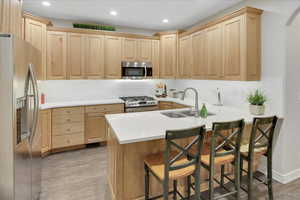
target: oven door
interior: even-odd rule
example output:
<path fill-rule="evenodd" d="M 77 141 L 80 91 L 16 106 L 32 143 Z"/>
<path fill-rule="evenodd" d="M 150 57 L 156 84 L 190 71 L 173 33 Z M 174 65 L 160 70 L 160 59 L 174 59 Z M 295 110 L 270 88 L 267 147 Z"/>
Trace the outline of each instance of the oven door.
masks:
<path fill-rule="evenodd" d="M 146 67 L 122 67 L 122 77 L 125 79 L 140 79 L 152 77 L 152 68 Z"/>

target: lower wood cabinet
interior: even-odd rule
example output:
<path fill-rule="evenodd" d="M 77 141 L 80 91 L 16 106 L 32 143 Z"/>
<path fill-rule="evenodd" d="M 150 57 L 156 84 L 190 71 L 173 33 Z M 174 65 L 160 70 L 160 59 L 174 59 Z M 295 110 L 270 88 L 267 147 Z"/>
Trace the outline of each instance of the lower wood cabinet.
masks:
<path fill-rule="evenodd" d="M 86 113 L 85 116 L 85 142 L 86 144 L 100 142 L 106 141 L 106 122 L 105 118 L 104 113 Z"/>
<path fill-rule="evenodd" d="M 105 114 L 110 114 L 123 113 L 124 111 L 124 105 L 122 104 L 111 104 L 107 105 L 85 106 L 85 143 L 87 144 L 92 143 L 103 142 L 107 140 L 107 132 L 106 134 L 107 127 L 106 123 Z"/>
<path fill-rule="evenodd" d="M 52 140 L 52 134 L 51 115 L 51 111 L 50 109 L 48 110 L 44 110 L 40 111 L 38 127 L 37 130 L 40 132 L 42 140 L 41 143 L 42 143 L 41 150 L 42 155 L 45 154 L 51 150 Z"/>
<path fill-rule="evenodd" d="M 70 107 L 66 108 L 57 108 L 52 110 L 52 149 L 55 149 L 67 147 L 79 145 L 83 145 L 84 143 L 84 107 Z"/>
<path fill-rule="evenodd" d="M 187 108 L 191 107 L 189 106 L 173 102 L 167 101 L 159 101 L 159 110 L 163 110 L 174 109 Z"/>

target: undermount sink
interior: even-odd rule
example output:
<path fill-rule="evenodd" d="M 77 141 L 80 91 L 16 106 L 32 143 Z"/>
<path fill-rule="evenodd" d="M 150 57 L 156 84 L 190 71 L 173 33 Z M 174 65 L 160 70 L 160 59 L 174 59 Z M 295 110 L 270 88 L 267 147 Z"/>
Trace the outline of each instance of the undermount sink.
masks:
<path fill-rule="evenodd" d="M 171 118 L 178 118 L 193 117 L 195 115 L 195 111 L 187 110 L 183 110 L 185 111 L 173 111 L 165 112 L 161 112 L 161 114 Z M 208 112 L 208 116 L 212 116 L 216 114 Z"/>

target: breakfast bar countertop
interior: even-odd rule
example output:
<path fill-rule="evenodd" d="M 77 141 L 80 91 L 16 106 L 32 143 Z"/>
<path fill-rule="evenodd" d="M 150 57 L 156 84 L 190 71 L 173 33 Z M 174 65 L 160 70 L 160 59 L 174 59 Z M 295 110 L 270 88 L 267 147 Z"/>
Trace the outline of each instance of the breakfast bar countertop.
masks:
<path fill-rule="evenodd" d="M 110 126 L 116 135 L 118 140 L 119 144 L 125 144 L 137 142 L 140 142 L 164 138 L 166 130 L 182 129 L 200 126 L 205 124 L 207 129 L 208 130 L 212 129 L 212 123 L 215 122 L 233 121 L 234 120 L 244 119 L 246 124 L 251 124 L 255 116 L 250 114 L 248 110 L 244 110 L 236 108 L 224 106 L 217 106 L 206 104 L 209 112 L 215 114 L 209 116 L 205 119 L 201 118 L 190 117 L 178 118 L 170 118 L 160 113 L 165 112 L 172 111 L 189 110 L 187 109 L 166 110 L 160 111 L 154 111 L 133 113 L 129 113 L 115 114 L 105 115 L 107 121 Z M 272 116 L 271 112 L 263 116 Z M 184 104 L 190 105 L 190 102 Z M 179 100 L 178 102 L 183 103 Z M 171 98 L 168 100 L 172 100 Z"/>

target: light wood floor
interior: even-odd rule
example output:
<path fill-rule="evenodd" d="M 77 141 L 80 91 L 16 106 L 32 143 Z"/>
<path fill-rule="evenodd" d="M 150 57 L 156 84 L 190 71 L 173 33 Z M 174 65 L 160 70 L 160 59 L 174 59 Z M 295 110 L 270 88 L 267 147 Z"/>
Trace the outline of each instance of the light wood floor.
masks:
<path fill-rule="evenodd" d="M 73 151 L 51 155 L 43 159 L 42 182 L 42 189 L 41 200 L 110 200 L 107 190 L 106 177 L 106 147 L 94 147 L 81 150 Z M 300 200 L 300 179 L 285 185 L 277 183 L 274 184 L 275 198 L 277 200 Z M 256 200 L 262 200 L 266 199 L 266 189 L 263 185 L 256 187 Z M 245 193 L 242 193 L 243 199 L 247 199 Z"/>

